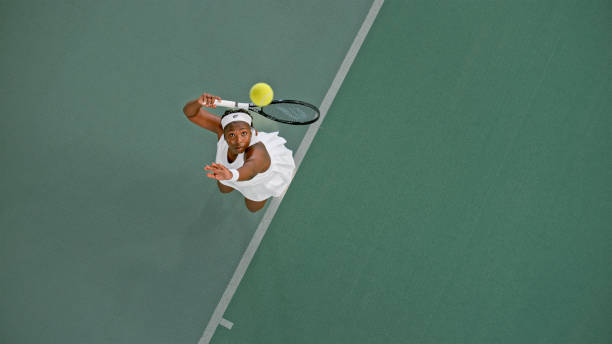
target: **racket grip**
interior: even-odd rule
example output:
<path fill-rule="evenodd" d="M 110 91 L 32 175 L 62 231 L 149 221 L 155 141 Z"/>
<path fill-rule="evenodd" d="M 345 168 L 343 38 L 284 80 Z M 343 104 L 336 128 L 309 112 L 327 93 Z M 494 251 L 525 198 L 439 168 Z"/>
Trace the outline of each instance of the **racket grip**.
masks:
<path fill-rule="evenodd" d="M 235 108 L 248 109 L 250 104 L 248 103 L 239 103 L 234 101 L 224 100 L 218 101 L 220 100 L 215 100 L 215 105 L 218 106 L 231 108 Z"/>

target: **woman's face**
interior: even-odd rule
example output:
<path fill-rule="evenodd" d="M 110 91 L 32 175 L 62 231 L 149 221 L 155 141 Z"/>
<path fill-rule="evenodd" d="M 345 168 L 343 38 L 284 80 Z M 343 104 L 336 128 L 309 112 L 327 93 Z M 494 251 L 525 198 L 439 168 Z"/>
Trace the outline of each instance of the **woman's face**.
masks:
<path fill-rule="evenodd" d="M 240 121 L 230 123 L 225 127 L 224 132 L 224 137 L 229 147 L 230 152 L 237 154 L 243 153 L 248 147 L 250 142 L 251 136 L 251 129 L 250 124 Z"/>

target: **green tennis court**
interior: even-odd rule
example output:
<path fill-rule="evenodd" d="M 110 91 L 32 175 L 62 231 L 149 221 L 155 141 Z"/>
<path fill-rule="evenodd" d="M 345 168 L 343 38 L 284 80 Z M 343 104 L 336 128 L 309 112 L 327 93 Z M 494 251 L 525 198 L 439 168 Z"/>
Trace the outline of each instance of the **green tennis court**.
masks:
<path fill-rule="evenodd" d="M 612 6 L 609 1 L 318 1 L 265 1 L 257 2 L 227 1 L 125 2 L 115 1 L 5 2 L 0 5 L 1 81 L 0 268 L 0 343 L 334 343 L 608 343 L 612 341 L 612 100 Z M 260 131 L 279 131 L 301 163 L 287 194 L 256 214 L 249 213 L 238 193 L 220 194 L 201 168 L 214 159 L 216 137 L 190 123 L 181 112 L 182 105 L 206 91 L 229 99 L 247 97 L 249 86 L 260 81 L 270 83 L 279 97 L 300 98 L 326 108 L 324 120 L 310 127 L 291 127 L 258 117 L 254 124 Z"/>

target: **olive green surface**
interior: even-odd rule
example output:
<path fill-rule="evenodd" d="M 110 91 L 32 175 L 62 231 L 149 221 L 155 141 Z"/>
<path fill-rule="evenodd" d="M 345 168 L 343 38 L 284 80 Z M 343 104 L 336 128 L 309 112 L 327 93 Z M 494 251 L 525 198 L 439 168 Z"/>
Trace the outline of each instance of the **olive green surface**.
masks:
<path fill-rule="evenodd" d="M 216 137 L 186 120 L 181 110 L 185 103 L 206 91 L 228 99 L 247 101 L 249 87 L 260 80 L 271 84 L 280 98 L 299 98 L 319 105 L 368 9 L 370 1 L 158 1 L 4 1 L 0 3 L 0 67 L 0 164 L 0 343 L 197 343 L 263 213 L 250 214 L 239 194 L 220 195 L 214 182 L 203 176 L 202 167 L 214 159 Z M 267 131 L 279 130 L 291 149 L 297 149 L 306 128 L 293 128 L 257 118 L 255 127 Z"/>
<path fill-rule="evenodd" d="M 212 343 L 612 343 L 612 4 L 608 1 L 386 1 L 224 317 L 235 324 L 231 330 L 219 327 Z"/>

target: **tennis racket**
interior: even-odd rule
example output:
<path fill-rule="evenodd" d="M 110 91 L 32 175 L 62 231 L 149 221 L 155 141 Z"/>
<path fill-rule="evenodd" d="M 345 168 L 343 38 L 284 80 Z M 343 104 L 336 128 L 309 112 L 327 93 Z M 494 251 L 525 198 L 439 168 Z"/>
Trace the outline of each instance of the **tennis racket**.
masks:
<path fill-rule="evenodd" d="M 294 125 L 305 125 L 310 124 L 318 120 L 320 116 L 319 109 L 313 105 L 302 101 L 294 100 L 274 100 L 268 105 L 261 107 L 251 103 L 243 103 L 227 100 L 215 100 L 215 105 L 218 106 L 232 108 L 239 108 L 255 112 L 265 117 L 278 122 Z"/>

